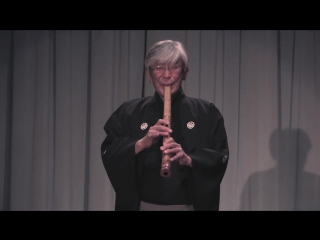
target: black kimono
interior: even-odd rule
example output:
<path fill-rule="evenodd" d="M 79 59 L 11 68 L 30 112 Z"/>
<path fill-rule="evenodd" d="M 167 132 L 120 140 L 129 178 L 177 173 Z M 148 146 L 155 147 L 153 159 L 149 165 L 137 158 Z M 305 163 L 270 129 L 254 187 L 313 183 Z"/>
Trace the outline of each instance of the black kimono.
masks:
<path fill-rule="evenodd" d="M 180 144 L 185 152 L 192 160 L 192 167 L 180 165 L 177 161 L 172 162 L 171 167 L 172 174 L 170 178 L 165 178 L 160 175 L 162 156 L 160 148 L 162 144 L 162 138 L 157 143 L 135 155 L 135 145 L 138 140 L 144 137 L 150 127 L 163 117 L 163 102 L 157 92 L 152 96 L 146 97 L 125 102 L 113 113 L 105 124 L 104 129 L 107 135 L 101 146 L 101 154 L 103 163 L 116 195 L 115 210 L 139 210 L 140 201 L 156 204 L 182 204 L 193 205 L 194 210 L 219 210 L 220 190 L 220 185 L 226 171 L 229 155 L 227 137 L 223 117 L 218 109 L 211 103 L 203 100 L 185 96 L 181 87 L 176 95 L 172 97 L 171 114 L 171 126 L 172 130 L 171 137 Z"/>

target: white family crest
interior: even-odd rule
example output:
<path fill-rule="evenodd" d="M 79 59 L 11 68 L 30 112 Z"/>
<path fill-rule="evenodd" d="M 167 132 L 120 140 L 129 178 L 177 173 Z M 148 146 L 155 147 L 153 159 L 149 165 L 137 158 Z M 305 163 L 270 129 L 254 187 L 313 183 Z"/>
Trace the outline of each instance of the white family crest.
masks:
<path fill-rule="evenodd" d="M 148 126 L 148 124 L 146 123 L 142 123 L 141 126 L 141 130 L 145 130 Z"/>
<path fill-rule="evenodd" d="M 195 124 L 193 121 L 191 121 L 187 123 L 188 130 L 189 129 L 190 129 L 194 128 Z"/>

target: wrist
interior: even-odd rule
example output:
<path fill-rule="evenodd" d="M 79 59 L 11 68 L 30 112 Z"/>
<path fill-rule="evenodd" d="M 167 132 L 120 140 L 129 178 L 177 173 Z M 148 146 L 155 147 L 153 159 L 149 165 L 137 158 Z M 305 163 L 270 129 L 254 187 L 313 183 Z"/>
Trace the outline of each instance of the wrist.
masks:
<path fill-rule="evenodd" d="M 135 154 L 137 154 L 143 150 L 145 149 L 145 145 L 144 144 L 143 139 L 140 139 L 136 142 L 135 147 Z"/>
<path fill-rule="evenodd" d="M 186 165 L 184 166 L 192 167 L 192 159 L 187 155 L 184 156 L 184 157 L 179 160 L 181 161 L 179 161 L 181 165 Z"/>
<path fill-rule="evenodd" d="M 186 157 L 186 166 L 192 167 L 192 161 L 191 156 L 190 158 L 187 154 Z"/>

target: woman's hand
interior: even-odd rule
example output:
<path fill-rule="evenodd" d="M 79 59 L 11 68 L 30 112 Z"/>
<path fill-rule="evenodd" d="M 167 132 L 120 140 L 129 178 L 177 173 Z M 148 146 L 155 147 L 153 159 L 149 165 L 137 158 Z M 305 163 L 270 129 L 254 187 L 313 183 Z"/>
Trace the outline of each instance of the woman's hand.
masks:
<path fill-rule="evenodd" d="M 171 137 L 164 140 L 163 146 L 160 147 L 160 150 L 163 151 L 164 154 L 169 154 L 167 155 L 171 156 L 170 161 L 177 161 L 182 165 L 188 166 L 192 167 L 192 161 L 190 157 L 185 153 L 180 144 L 176 143 L 174 139 Z"/>
<path fill-rule="evenodd" d="M 148 148 L 157 142 L 158 142 L 159 138 L 169 136 L 169 134 L 173 131 L 168 127 L 169 123 L 169 122 L 163 119 L 159 119 L 155 125 L 150 127 L 148 131 L 145 136 L 141 139 L 137 141 L 135 148 L 135 152 L 136 154 L 147 148 Z"/>

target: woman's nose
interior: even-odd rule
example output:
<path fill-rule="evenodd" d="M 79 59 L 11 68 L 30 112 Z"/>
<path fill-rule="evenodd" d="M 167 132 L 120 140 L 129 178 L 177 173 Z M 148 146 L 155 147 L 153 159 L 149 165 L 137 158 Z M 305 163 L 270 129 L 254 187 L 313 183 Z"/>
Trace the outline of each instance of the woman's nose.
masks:
<path fill-rule="evenodd" d="M 171 77 L 171 73 L 172 74 L 169 68 L 170 67 L 166 67 L 164 70 L 163 75 L 165 77 Z"/>

